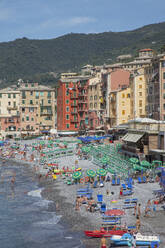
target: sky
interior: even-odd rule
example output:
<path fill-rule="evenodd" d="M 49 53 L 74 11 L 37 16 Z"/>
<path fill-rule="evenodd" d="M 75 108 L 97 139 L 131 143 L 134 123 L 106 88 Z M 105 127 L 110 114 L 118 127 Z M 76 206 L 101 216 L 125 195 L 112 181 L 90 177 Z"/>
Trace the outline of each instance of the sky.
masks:
<path fill-rule="evenodd" d="M 157 23 L 165 21 L 165 0 L 89 0 L 0 0 L 0 42 L 12 41 L 16 39 L 25 37 L 31 39 L 46 39 L 55 38 L 70 33 L 98 33 L 111 31 L 115 32 L 131 30 L 153 23 Z"/>

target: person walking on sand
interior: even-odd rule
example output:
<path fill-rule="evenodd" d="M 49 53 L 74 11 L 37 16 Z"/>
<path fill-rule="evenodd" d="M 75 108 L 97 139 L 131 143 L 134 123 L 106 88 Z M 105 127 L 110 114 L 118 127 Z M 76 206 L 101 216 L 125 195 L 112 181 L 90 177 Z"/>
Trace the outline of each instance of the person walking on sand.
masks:
<path fill-rule="evenodd" d="M 136 217 L 137 211 L 137 203 L 135 203 L 134 210 L 133 216 L 134 214 Z"/>
<path fill-rule="evenodd" d="M 137 210 L 139 218 L 141 215 L 141 204 L 139 202 Z"/>
<path fill-rule="evenodd" d="M 101 246 L 99 247 L 103 248 L 107 248 L 107 243 L 105 238 L 104 235 L 101 239 Z"/>
<path fill-rule="evenodd" d="M 144 217 L 149 217 L 148 212 L 152 211 L 151 210 L 151 200 L 149 199 L 146 206 L 145 210 L 145 214 Z"/>
<path fill-rule="evenodd" d="M 141 223 L 140 220 L 139 216 L 137 216 L 136 223 L 136 231 L 139 232 L 140 230 Z"/>

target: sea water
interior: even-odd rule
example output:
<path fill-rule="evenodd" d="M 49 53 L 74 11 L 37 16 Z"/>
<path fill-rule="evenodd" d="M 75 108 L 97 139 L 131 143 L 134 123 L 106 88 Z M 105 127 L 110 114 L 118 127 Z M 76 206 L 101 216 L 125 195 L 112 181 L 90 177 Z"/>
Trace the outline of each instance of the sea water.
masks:
<path fill-rule="evenodd" d="M 73 248 L 84 247 L 80 239 L 80 234 L 71 232 L 62 222 L 60 216 L 58 216 L 55 211 L 50 211 L 50 206 L 53 202 L 43 199 L 41 195 L 43 188 L 39 188 L 38 184 L 33 175 L 29 173 L 29 169 L 24 166 L 11 162 L 5 162 L 4 166 L 0 161 L 0 247 L 3 248 L 61 248 Z M 14 186 L 11 182 L 11 179 L 14 174 L 16 179 Z"/>

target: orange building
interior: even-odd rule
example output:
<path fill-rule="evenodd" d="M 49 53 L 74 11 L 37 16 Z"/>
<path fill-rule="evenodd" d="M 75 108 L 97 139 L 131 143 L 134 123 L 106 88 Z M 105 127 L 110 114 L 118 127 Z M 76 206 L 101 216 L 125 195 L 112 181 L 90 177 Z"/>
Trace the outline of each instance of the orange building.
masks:
<path fill-rule="evenodd" d="M 86 83 L 88 82 L 88 78 L 86 77 L 67 77 L 65 78 L 61 78 L 58 84 L 57 105 L 57 129 L 59 134 L 65 132 L 78 132 L 80 128 L 80 127 L 85 129 L 87 126 L 88 122 L 87 117 L 88 119 L 87 111 L 88 113 L 88 107 L 87 88 Z"/>

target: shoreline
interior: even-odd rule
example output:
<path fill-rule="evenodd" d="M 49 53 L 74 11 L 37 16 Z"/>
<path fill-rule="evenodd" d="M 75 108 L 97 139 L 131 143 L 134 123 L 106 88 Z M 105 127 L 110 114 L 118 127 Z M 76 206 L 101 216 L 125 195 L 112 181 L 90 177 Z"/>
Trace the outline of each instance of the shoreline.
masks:
<path fill-rule="evenodd" d="M 39 187 L 43 188 L 42 193 L 41 191 L 41 196 L 45 199 L 53 202 L 54 203 L 50 205 L 50 211 L 54 211 L 55 212 L 57 216 L 61 216 L 59 223 L 61 222 L 62 224 L 66 226 L 68 230 L 72 232 L 76 232 L 78 234 L 84 248 L 94 248 L 99 247 L 100 241 L 100 239 L 89 239 L 85 236 L 83 231 L 86 229 L 95 229 L 95 224 L 91 223 L 89 218 L 85 217 L 82 216 L 80 212 L 75 210 L 74 208 L 74 204 L 68 202 L 66 197 L 62 195 L 62 192 L 59 186 L 57 181 L 53 181 L 53 180 L 49 178 L 45 178 L 44 176 L 39 180 L 36 176 L 36 183 L 37 181 Z M 33 168 L 32 163 L 31 163 L 27 161 L 18 160 L 11 158 L 2 158 L 1 156 L 0 160 L 2 161 L 4 160 L 10 163 L 10 162 L 14 162 L 18 165 L 28 168 L 30 174 L 37 176 L 38 172 L 34 172 Z M 58 203 L 58 207 L 57 209 L 57 205 Z"/>

